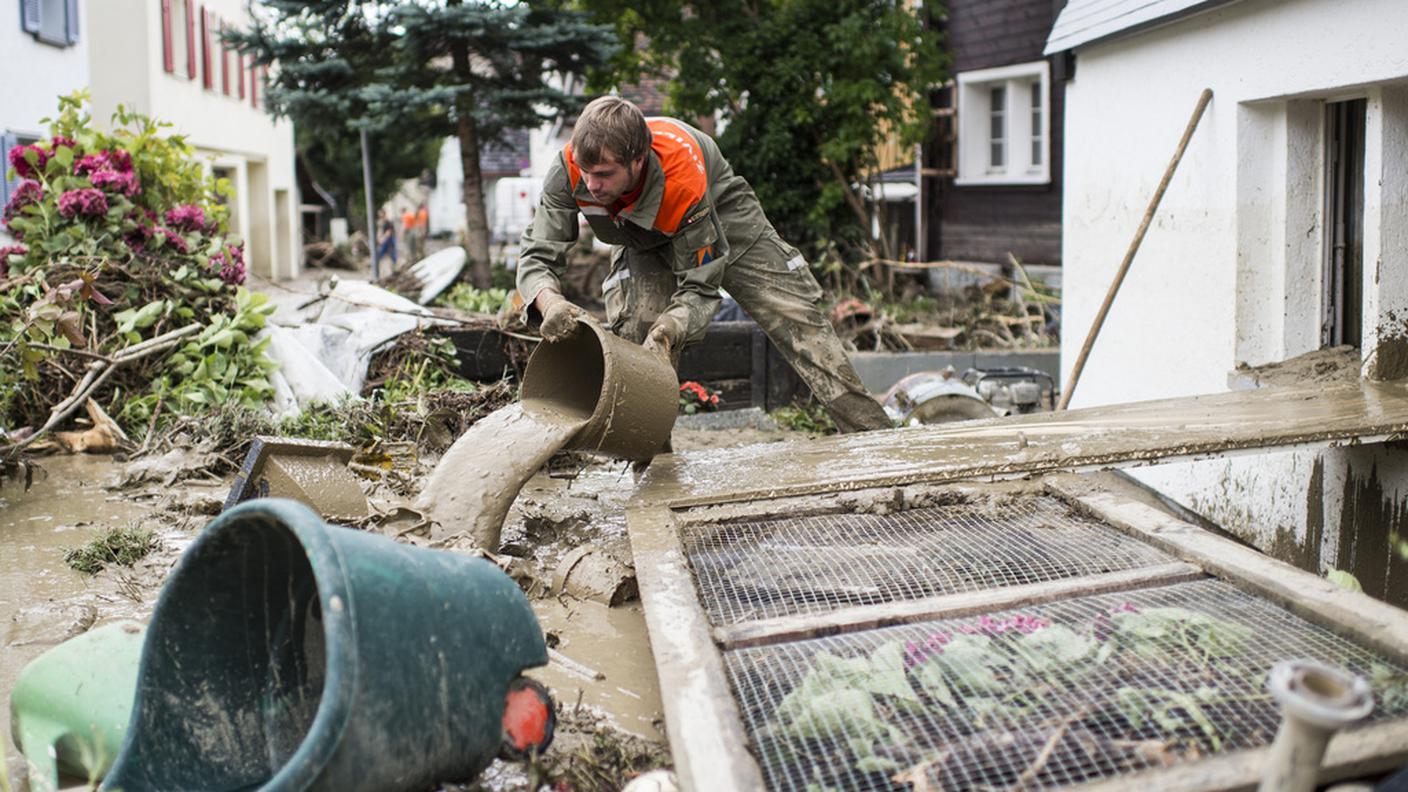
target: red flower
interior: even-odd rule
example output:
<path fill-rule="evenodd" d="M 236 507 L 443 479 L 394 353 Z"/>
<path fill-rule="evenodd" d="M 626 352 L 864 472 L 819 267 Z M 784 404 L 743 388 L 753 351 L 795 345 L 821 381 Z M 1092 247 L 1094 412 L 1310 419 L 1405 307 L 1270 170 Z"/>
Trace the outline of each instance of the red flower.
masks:
<path fill-rule="evenodd" d="M 37 178 L 38 172 L 43 170 L 51 155 L 48 151 L 37 145 L 25 145 L 11 148 L 8 155 L 10 165 L 14 167 L 20 179 L 30 179 Z M 34 151 L 37 156 L 35 165 L 31 166 L 25 156 L 27 151 Z"/>

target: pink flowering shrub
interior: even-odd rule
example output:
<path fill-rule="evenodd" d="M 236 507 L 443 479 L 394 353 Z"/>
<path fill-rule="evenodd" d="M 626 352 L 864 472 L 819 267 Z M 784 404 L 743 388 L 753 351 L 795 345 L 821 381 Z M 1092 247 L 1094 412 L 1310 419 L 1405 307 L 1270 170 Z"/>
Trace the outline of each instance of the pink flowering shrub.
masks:
<path fill-rule="evenodd" d="M 130 197 L 137 195 L 140 191 L 140 185 L 135 175 L 129 172 L 124 173 L 108 170 L 102 170 L 91 173 L 90 180 L 94 187 L 110 192 L 118 193 Z"/>
<path fill-rule="evenodd" d="M 64 192 L 59 198 L 57 203 L 59 214 L 66 218 L 74 218 L 80 215 L 87 217 L 100 217 L 105 215 L 108 210 L 107 198 L 102 191 L 92 188 L 82 188 Z"/>
<path fill-rule="evenodd" d="M 0 279 L 4 279 L 8 273 L 8 263 L 11 256 L 22 258 L 28 254 L 27 248 L 22 245 L 15 245 L 13 246 L 0 246 Z"/>
<path fill-rule="evenodd" d="M 165 219 L 168 226 L 185 231 L 203 231 L 206 225 L 205 213 L 200 207 L 192 205 L 179 205 L 168 210 L 165 214 Z"/>
<path fill-rule="evenodd" d="M 3 166 L 21 183 L 0 212 L 0 226 L 18 244 L 0 248 L 0 370 L 22 372 L 23 377 L 0 378 L 0 428 L 22 426 L 43 419 L 49 407 L 15 395 L 40 378 L 62 376 L 60 369 L 44 370 L 69 345 L 84 345 L 105 353 L 193 322 L 208 326 L 257 321 L 248 298 L 242 313 L 236 292 L 247 276 L 243 242 L 227 229 L 229 185 L 210 177 L 184 138 L 167 134 L 158 123 L 120 108 L 109 133 L 95 129 L 85 109 L 85 96 L 62 97 L 48 139 L 11 149 Z M 157 388 L 173 408 L 186 391 L 185 378 L 211 371 L 247 372 L 239 382 L 240 401 L 268 396 L 261 363 L 233 366 L 236 353 L 222 348 L 222 363 L 157 372 L 163 357 L 124 371 L 112 381 L 137 402 L 145 386 Z M 200 384 L 206 403 L 223 403 L 235 381 Z M 239 343 L 253 350 L 252 327 L 245 327 Z"/>
<path fill-rule="evenodd" d="M 10 166 L 14 168 L 19 178 L 24 179 L 35 179 L 45 170 L 51 153 L 43 147 L 38 145 L 26 145 L 16 147 L 10 150 L 8 158 Z"/>

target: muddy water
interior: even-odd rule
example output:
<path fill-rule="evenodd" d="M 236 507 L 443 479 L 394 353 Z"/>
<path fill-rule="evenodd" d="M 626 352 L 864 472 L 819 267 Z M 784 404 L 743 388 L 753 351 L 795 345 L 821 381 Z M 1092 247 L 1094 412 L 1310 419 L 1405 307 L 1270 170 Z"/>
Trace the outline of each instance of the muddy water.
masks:
<path fill-rule="evenodd" d="M 0 485 L 0 614 L 5 622 L 0 627 L 0 734 L 11 781 L 19 782 L 22 777 L 17 752 L 10 737 L 9 693 L 24 666 L 80 626 L 76 623 L 89 618 L 72 604 L 91 590 L 88 579 L 67 567 L 62 558 L 67 548 L 81 545 L 101 531 L 126 524 L 148 512 L 142 505 L 104 493 L 102 486 L 120 467 L 106 457 L 80 455 L 69 457 L 51 457 L 41 461 L 45 474 L 26 492 L 21 484 L 10 482 Z"/>
<path fill-rule="evenodd" d="M 561 598 L 534 601 L 533 608 L 544 631 L 557 639 L 557 645 L 548 666 L 531 670 L 529 674 L 549 687 L 555 699 L 569 707 L 579 703 L 601 712 L 615 728 L 649 740 L 663 740 L 663 718 L 659 687 L 648 645 L 644 615 L 639 603 L 623 607 L 609 608 L 598 603 Z"/>
<path fill-rule="evenodd" d="M 498 410 L 477 422 L 450 447 L 435 468 L 415 505 L 449 534 L 465 531 L 480 548 L 497 550 L 504 519 L 523 485 L 586 424 L 586 420 L 540 408 L 528 413 L 520 402 Z"/>

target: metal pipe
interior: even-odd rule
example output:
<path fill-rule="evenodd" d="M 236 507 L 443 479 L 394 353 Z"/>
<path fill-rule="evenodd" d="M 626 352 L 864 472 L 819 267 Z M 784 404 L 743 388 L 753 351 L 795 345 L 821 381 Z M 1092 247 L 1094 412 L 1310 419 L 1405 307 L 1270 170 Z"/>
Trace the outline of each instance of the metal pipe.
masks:
<path fill-rule="evenodd" d="M 376 221 L 373 212 L 373 196 L 372 189 L 373 185 L 368 134 L 367 128 L 363 126 L 360 130 L 360 136 L 367 230 L 367 241 L 369 250 L 371 254 L 371 276 L 373 281 L 379 280 L 379 268 L 376 253 Z"/>
<path fill-rule="evenodd" d="M 1283 718 L 1263 768 L 1258 792 L 1312 792 L 1316 788 L 1320 765 L 1328 743 L 1335 732 L 1364 718 L 1373 708 L 1373 699 L 1368 683 L 1362 678 L 1313 660 L 1303 659 L 1277 663 L 1271 670 L 1266 686 L 1282 707 Z"/>

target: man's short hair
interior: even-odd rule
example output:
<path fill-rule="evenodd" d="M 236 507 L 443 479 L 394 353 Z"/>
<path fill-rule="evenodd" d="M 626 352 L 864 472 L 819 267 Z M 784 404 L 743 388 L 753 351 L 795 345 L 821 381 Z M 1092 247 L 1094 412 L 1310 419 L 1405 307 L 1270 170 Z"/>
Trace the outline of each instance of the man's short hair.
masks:
<path fill-rule="evenodd" d="M 629 164 L 646 153 L 650 146 L 651 136 L 642 111 L 630 101 L 614 96 L 601 96 L 587 104 L 576 122 L 571 141 L 574 156 L 581 164 L 594 165 L 603 163 L 610 157 L 623 164 Z"/>

